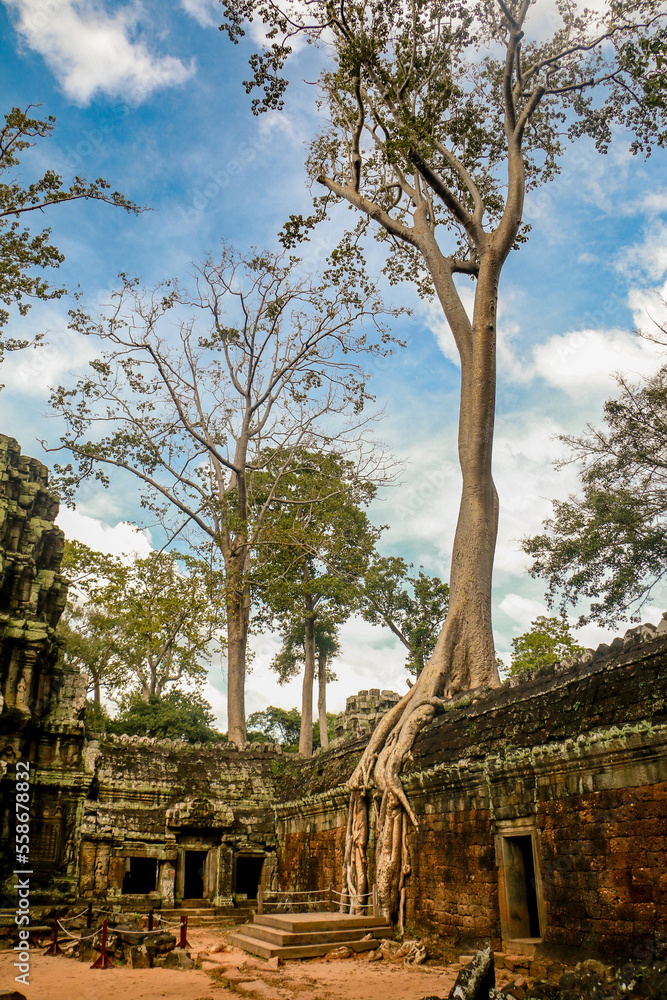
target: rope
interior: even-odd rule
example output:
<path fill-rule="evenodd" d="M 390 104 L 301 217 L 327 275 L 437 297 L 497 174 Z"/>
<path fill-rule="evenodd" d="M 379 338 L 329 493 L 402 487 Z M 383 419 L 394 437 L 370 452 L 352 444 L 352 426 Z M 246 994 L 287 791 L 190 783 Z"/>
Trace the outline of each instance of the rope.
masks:
<path fill-rule="evenodd" d="M 268 895 L 286 896 L 293 897 L 293 896 L 314 895 L 326 895 L 329 890 L 310 890 L 306 891 L 280 891 L 272 892 Z"/>
<path fill-rule="evenodd" d="M 161 931 L 136 930 L 136 931 L 119 929 L 112 927 L 108 927 L 108 933 L 112 933 L 118 936 L 123 935 L 128 936 L 149 937 L 163 932 Z M 67 930 L 59 918 L 58 924 L 67 936 L 76 941 L 83 941 L 92 939 L 101 932 L 101 928 L 96 929 L 92 934 L 84 936 L 77 937 Z M 180 927 L 180 925 L 171 925 L 176 926 Z"/>
<path fill-rule="evenodd" d="M 360 899 L 372 896 L 372 892 L 351 894 L 350 892 L 340 892 L 332 888 L 332 893 L 342 898 L 351 898 L 354 896 L 355 899 Z"/>
<path fill-rule="evenodd" d="M 166 919 L 158 915 L 154 914 L 154 920 L 158 920 L 162 924 L 166 924 L 163 930 L 174 929 L 180 929 L 181 923 L 175 924 L 167 924 Z M 154 931 L 147 933 L 156 933 Z"/>
<path fill-rule="evenodd" d="M 98 931 L 94 931 L 91 935 L 77 937 L 69 932 L 59 919 L 58 923 L 63 932 L 71 939 L 78 942 L 83 941 L 90 940 L 95 937 Z"/>
<path fill-rule="evenodd" d="M 59 919 L 59 923 L 63 924 L 64 923 L 70 923 L 75 920 L 82 916 L 88 912 L 88 907 L 87 907 L 79 913 L 75 915 L 64 920 Z"/>

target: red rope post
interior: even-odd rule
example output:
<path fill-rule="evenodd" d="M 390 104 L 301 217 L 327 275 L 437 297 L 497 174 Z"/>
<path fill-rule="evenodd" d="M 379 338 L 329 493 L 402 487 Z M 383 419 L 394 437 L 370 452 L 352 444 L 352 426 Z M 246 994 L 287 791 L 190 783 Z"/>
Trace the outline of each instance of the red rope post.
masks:
<path fill-rule="evenodd" d="M 148 930 L 151 931 L 153 930 L 154 914 L 154 910 L 152 907 L 149 911 L 148 918 Z"/>
<path fill-rule="evenodd" d="M 114 964 L 106 953 L 107 933 L 107 919 L 105 918 L 103 922 L 102 930 L 101 953 L 99 957 L 95 961 L 90 968 L 100 968 L 105 969 L 110 967 Z"/>
<path fill-rule="evenodd" d="M 64 954 L 58 942 L 59 911 L 55 911 L 54 927 L 52 943 L 48 947 L 44 953 L 44 955 L 50 955 L 55 956 Z"/>
<path fill-rule="evenodd" d="M 180 930 L 180 942 L 179 946 L 181 949 L 185 949 L 187 945 L 187 925 L 188 919 L 187 915 L 181 915 L 180 919 L 181 923 Z"/>
<path fill-rule="evenodd" d="M 93 906 L 92 901 L 88 904 L 87 912 L 87 916 L 86 925 L 87 929 L 91 929 L 92 927 Z"/>

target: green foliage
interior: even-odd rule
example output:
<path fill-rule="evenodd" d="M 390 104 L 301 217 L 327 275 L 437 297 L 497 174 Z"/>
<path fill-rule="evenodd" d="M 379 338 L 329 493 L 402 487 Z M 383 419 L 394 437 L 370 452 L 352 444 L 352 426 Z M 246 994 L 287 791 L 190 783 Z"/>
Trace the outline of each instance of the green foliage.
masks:
<path fill-rule="evenodd" d="M 386 310 L 351 246 L 343 245 L 320 276 L 307 276 L 294 256 L 253 251 L 245 257 L 226 245 L 219 260 L 208 259 L 195 267 L 193 288 L 182 288 L 170 280 L 149 291 L 141 291 L 138 281 L 125 275 L 102 318 L 96 320 L 81 310 L 72 310 L 72 328 L 101 342 L 103 352 L 73 388 L 56 387 L 49 400 L 67 428 L 58 447 L 49 450 L 70 452 L 71 462 L 56 464 L 52 487 L 71 504 L 81 483 L 91 478 L 107 487 L 115 469 L 127 470 L 140 482 L 141 504 L 169 535 L 215 555 L 223 569 L 226 612 L 229 736 L 237 744 L 245 739 L 244 679 L 255 570 L 269 560 L 266 524 L 277 505 L 286 510 L 291 503 L 289 483 L 308 471 L 297 466 L 306 441 L 310 449 L 344 447 L 364 465 L 364 428 L 370 418 L 357 419 L 370 399 L 361 359 L 391 353 L 379 319 Z M 374 340 L 362 328 L 367 318 L 381 335 Z M 309 494 L 309 508 L 327 498 Z M 174 338 L 175 316 L 180 325 Z"/>
<path fill-rule="evenodd" d="M 87 734 L 96 733 L 102 733 L 109 731 L 109 727 L 111 720 L 110 716 L 105 707 L 100 703 L 94 700 L 87 700 L 85 709 L 84 720 Z"/>
<path fill-rule="evenodd" d="M 631 151 L 648 155 L 653 147 L 667 145 L 667 65 L 663 56 L 667 39 L 667 13 L 661 0 L 607 0 L 597 12 L 578 10 L 575 4 L 559 3 L 546 38 L 537 5 L 526 0 L 484 0 L 471 4 L 418 0 L 414 3 L 313 0 L 300 9 L 279 0 L 222 0 L 225 19 L 222 29 L 237 43 L 251 19 L 264 21 L 270 43 L 251 58 L 252 74 L 245 89 L 259 92 L 252 105 L 255 114 L 283 107 L 286 84 L 282 71 L 293 50 L 293 37 L 301 33 L 327 47 L 327 65 L 319 80 L 327 127 L 311 144 L 308 168 L 312 178 L 326 187 L 331 202 L 343 198 L 380 226 L 380 239 L 392 238 L 387 268 L 391 280 L 411 280 L 422 294 L 432 292 L 431 277 L 413 246 L 415 232 L 423 226 L 442 227 L 453 237 L 451 262 L 465 273 L 475 274 L 484 246 L 482 223 L 500 227 L 513 194 L 506 172 L 519 166 L 528 189 L 555 177 L 566 142 L 587 135 L 606 153 L 614 131 L 630 133 Z M 307 234 L 310 221 L 294 216 L 286 230 L 288 236 Z M 515 246 L 526 238 L 518 223 L 507 236 Z M 315 216 L 322 211 L 322 199 L 317 199 Z"/>
<path fill-rule="evenodd" d="M 124 734 L 160 738 L 182 739 L 188 742 L 198 742 L 219 741 L 224 737 L 214 728 L 215 718 L 211 706 L 202 696 L 195 692 L 186 693 L 176 690 L 172 690 L 161 697 L 151 695 L 147 703 L 138 694 L 125 699 L 118 715 L 107 722 L 107 731 L 120 735 Z"/>
<path fill-rule="evenodd" d="M 42 274 L 45 268 L 57 269 L 64 260 L 64 255 L 50 241 L 51 231 L 47 228 L 36 234 L 21 225 L 20 217 L 34 211 L 39 213 L 53 205 L 82 199 L 102 201 L 135 213 L 141 210 L 118 192 L 111 192 L 109 183 L 102 178 L 90 183 L 77 176 L 69 187 L 63 186 L 62 177 L 50 169 L 38 180 L 24 187 L 18 182 L 19 155 L 37 140 L 47 138 L 55 126 L 55 118 L 38 119 L 29 116 L 32 106 L 24 111 L 16 107 L 4 116 L 4 124 L 0 130 L 0 173 L 15 170 L 15 176 L 0 182 L 0 300 L 7 308 L 0 307 L 0 332 L 10 317 L 9 307 L 15 306 L 22 317 L 28 312 L 32 300 L 58 299 L 67 292 L 65 287 L 52 287 Z M 15 350 L 28 346 L 29 341 L 10 338 L 0 340 L 0 361 L 2 350 Z M 35 342 L 43 340 L 41 333 Z"/>
<path fill-rule="evenodd" d="M 282 645 L 280 650 L 271 661 L 271 667 L 278 675 L 280 684 L 286 683 L 300 674 L 304 667 L 305 657 L 305 623 L 303 619 L 296 622 L 292 628 L 281 633 Z M 338 628 L 335 623 L 325 620 L 317 620 L 314 624 L 315 653 L 317 658 L 323 658 L 326 668 L 326 682 L 338 680 L 329 663 L 341 652 L 338 637 Z"/>
<path fill-rule="evenodd" d="M 247 719 L 248 730 L 247 735 L 249 741 L 279 743 L 287 752 L 298 752 L 301 727 L 301 715 L 297 708 L 287 710 L 270 705 L 266 710 L 253 712 Z M 327 712 L 327 728 L 330 741 L 334 736 L 335 714 Z M 313 747 L 321 746 L 319 720 L 313 724 Z"/>
<path fill-rule="evenodd" d="M 418 677 L 432 653 L 448 610 L 449 586 L 436 577 L 427 576 L 420 567 L 416 576 L 408 574 L 414 568 L 399 557 L 377 557 L 370 566 L 366 576 L 363 592 L 363 617 L 372 624 L 387 625 L 408 650 L 406 668 Z"/>
<path fill-rule="evenodd" d="M 151 552 L 148 557 L 131 559 L 114 557 L 95 552 L 80 542 L 66 542 L 63 569 L 72 581 L 67 606 L 58 629 L 64 641 L 64 661 L 86 672 L 98 702 L 102 687 L 114 699 L 136 689 L 146 702 L 152 696 L 161 696 L 172 685 L 187 681 L 200 685 L 206 678 L 206 662 L 211 656 L 222 620 L 216 577 L 204 563 L 170 553 Z"/>
<path fill-rule="evenodd" d="M 655 586 L 666 578 L 667 568 L 667 366 L 637 385 L 619 376 L 620 395 L 604 403 L 604 429 L 588 426 L 583 437 L 563 437 L 572 450 L 573 459 L 580 462 L 581 493 L 553 503 L 554 517 L 544 523 L 544 532 L 523 541 L 524 550 L 533 558 L 531 574 L 549 580 L 547 600 L 552 607 L 559 593 L 561 612 L 585 598 L 589 603 L 589 611 L 580 615 L 580 625 L 591 620 L 611 627 L 631 613 L 634 618 L 649 600 Z"/>
<path fill-rule="evenodd" d="M 289 751 L 298 751 L 301 722 L 301 715 L 296 708 L 288 710 L 270 705 L 267 709 L 252 713 L 247 719 L 248 733 L 248 740 L 252 742 L 271 742 L 279 744 Z"/>
<path fill-rule="evenodd" d="M 565 619 L 556 617 L 538 616 L 531 624 L 531 630 L 512 640 L 512 660 L 510 670 L 510 675 L 516 675 L 524 671 L 553 664 L 564 658 L 583 651 L 583 647 L 576 643 L 570 633 L 569 625 Z"/>

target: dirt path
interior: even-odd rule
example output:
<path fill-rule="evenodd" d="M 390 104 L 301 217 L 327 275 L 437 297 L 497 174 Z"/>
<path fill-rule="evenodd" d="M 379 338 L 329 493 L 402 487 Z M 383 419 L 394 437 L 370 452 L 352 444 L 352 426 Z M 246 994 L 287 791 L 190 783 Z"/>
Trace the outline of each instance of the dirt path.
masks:
<path fill-rule="evenodd" d="M 106 970 L 90 970 L 89 964 L 62 957 L 45 957 L 38 948 L 31 952 L 30 986 L 15 983 L 12 952 L 0 951 L 0 989 L 16 989 L 30 1000 L 222 1000 L 246 996 L 250 1000 L 384 1000 L 391 997 L 400 1000 L 419 1000 L 427 996 L 447 997 L 456 977 L 458 966 L 440 967 L 405 967 L 384 962 L 369 963 L 361 958 L 333 961 L 319 959 L 289 962 L 277 969 L 234 948 L 216 951 L 225 941 L 223 934 L 193 928 L 189 934 L 191 953 L 202 957 L 203 968 L 185 972 L 162 969 L 133 970 L 127 967 L 118 967 Z"/>

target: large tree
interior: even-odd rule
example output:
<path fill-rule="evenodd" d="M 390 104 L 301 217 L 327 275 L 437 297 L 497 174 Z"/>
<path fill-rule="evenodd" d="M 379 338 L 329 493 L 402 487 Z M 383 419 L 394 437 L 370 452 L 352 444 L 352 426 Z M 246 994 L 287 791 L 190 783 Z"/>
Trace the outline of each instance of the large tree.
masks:
<path fill-rule="evenodd" d="M 375 484 L 361 477 L 354 463 L 335 453 L 296 453 L 274 494 L 273 508 L 267 522 L 262 549 L 268 549 L 264 569 L 261 596 L 265 610 L 281 630 L 286 644 L 284 651 L 294 648 L 294 637 L 303 635 L 302 727 L 299 750 L 304 757 L 312 755 L 313 688 L 320 658 L 318 701 L 321 726 L 326 735 L 326 658 L 322 663 L 328 631 L 342 625 L 359 605 L 359 588 L 380 531 L 372 526 L 364 509 L 376 495 Z M 274 663 L 285 681 L 289 656 Z"/>
<path fill-rule="evenodd" d="M 302 449 L 352 448 L 363 466 L 361 443 L 369 417 L 363 412 L 367 397 L 361 357 L 388 350 L 362 328 L 365 319 L 377 334 L 382 307 L 375 290 L 362 271 L 355 246 L 349 241 L 333 253 L 329 268 L 316 280 L 303 273 L 296 258 L 255 252 L 245 258 L 226 246 L 220 260 L 196 265 L 194 290 L 168 283 L 147 294 L 126 277 L 101 320 L 77 311 L 73 314 L 73 328 L 98 339 L 106 350 L 74 388 L 58 387 L 50 400 L 68 425 L 59 447 L 70 452 L 75 462 L 56 467 L 64 495 L 70 498 L 81 481 L 93 475 L 106 486 L 110 470 L 126 470 L 140 481 L 142 504 L 160 520 L 168 532 L 212 547 L 221 555 L 225 577 L 229 740 L 238 744 L 245 740 L 244 686 L 251 599 L 251 555 L 262 544 L 262 534 L 285 475 L 295 476 L 293 457 Z M 253 496 L 254 483 L 262 497 Z"/>
<path fill-rule="evenodd" d="M 77 175 L 69 186 L 64 186 L 62 176 L 50 169 L 25 188 L 19 180 L 18 168 L 21 155 L 38 140 L 47 138 L 56 124 L 53 116 L 43 119 L 31 117 L 32 105 L 25 110 L 15 106 L 4 117 L 4 124 L 0 129 L 0 239 L 0 311 L 0 362 L 5 351 L 28 347 L 29 341 L 19 336 L 4 337 L 3 329 L 9 321 L 11 307 L 15 307 L 21 317 L 27 313 L 33 300 L 59 299 L 67 292 L 64 286 L 52 286 L 42 272 L 47 268 L 58 268 L 64 260 L 64 254 L 50 241 L 51 231 L 48 227 L 35 234 L 21 220 L 34 212 L 42 214 L 53 206 L 82 199 L 102 201 L 132 212 L 141 210 L 118 192 L 111 191 L 109 183 L 101 177 L 91 183 Z M 33 343 L 43 341 L 43 335 L 38 335 Z"/>
<path fill-rule="evenodd" d="M 314 624 L 313 635 L 314 657 L 317 663 L 318 705 L 318 721 L 321 747 L 326 750 L 329 745 L 327 701 L 326 692 L 327 684 L 338 679 L 331 666 L 333 659 L 340 653 L 339 632 L 339 624 L 334 621 L 318 618 Z M 302 614 L 297 614 L 296 610 L 291 624 L 281 634 L 282 646 L 271 662 L 271 666 L 279 676 L 279 683 L 285 683 L 296 677 L 303 671 L 305 677 L 308 646 L 306 640 L 306 624 Z"/>
<path fill-rule="evenodd" d="M 64 567 L 73 584 L 62 624 L 66 660 L 80 667 L 89 678 L 95 702 L 99 704 L 102 687 L 114 701 L 134 693 L 147 705 L 178 685 L 203 683 L 224 619 L 218 580 L 207 565 L 192 559 L 179 562 L 173 553 L 152 552 L 145 558 L 115 557 L 96 552 L 81 543 L 67 542 Z"/>
<path fill-rule="evenodd" d="M 383 910 L 392 915 L 399 907 L 409 861 L 404 837 L 406 818 L 417 823 L 399 777 L 419 730 L 432 719 L 442 699 L 463 688 L 499 683 L 493 647 L 490 592 L 499 503 L 491 472 L 495 402 L 497 301 L 501 272 L 508 255 L 525 237 L 522 220 L 526 190 L 553 177 L 566 140 L 590 136 L 603 153 L 618 125 L 631 130 L 631 151 L 648 153 L 652 145 L 667 143 L 665 120 L 667 15 L 662 0 L 608 0 L 598 12 L 579 10 L 575 3 L 558 2 L 546 22 L 529 16 L 544 4 L 523 0 L 481 0 L 466 5 L 457 0 L 316 0 L 300 5 L 273 0 L 222 0 L 227 34 L 238 42 L 247 21 L 257 16 L 268 27 L 266 48 L 252 57 L 253 74 L 246 88 L 260 87 L 254 111 L 282 108 L 286 83 L 282 73 L 294 36 L 302 33 L 325 46 L 328 62 L 319 80 L 326 126 L 310 148 L 309 174 L 324 193 L 312 218 L 292 218 L 284 234 L 292 240 L 309 229 L 332 201 L 344 202 L 359 213 L 361 230 L 370 223 L 389 247 L 388 272 L 392 280 L 411 279 L 422 294 L 435 294 L 447 320 L 460 357 L 461 379 L 458 444 L 463 486 L 451 562 L 449 612 L 433 654 L 414 687 L 377 727 L 353 777 L 345 882 L 354 903 L 365 889 L 368 792 L 372 777 L 382 796 L 376 844 L 376 874 Z M 475 288 L 472 316 L 466 313 L 455 277 L 472 278 Z"/>
<path fill-rule="evenodd" d="M 609 627 L 630 616 L 637 618 L 657 587 L 667 578 L 667 367 L 663 367 L 640 383 L 619 375 L 620 394 L 604 403 L 604 428 L 588 425 L 583 436 L 562 438 L 570 448 L 571 460 L 580 463 L 581 493 L 553 503 L 554 515 L 544 523 L 544 532 L 524 540 L 523 548 L 533 559 L 531 574 L 549 581 L 547 599 L 551 607 L 558 601 L 561 612 L 584 601 L 588 606 L 580 612 L 580 625 L 592 620 Z"/>

